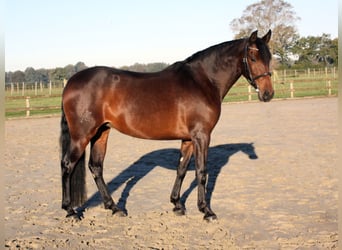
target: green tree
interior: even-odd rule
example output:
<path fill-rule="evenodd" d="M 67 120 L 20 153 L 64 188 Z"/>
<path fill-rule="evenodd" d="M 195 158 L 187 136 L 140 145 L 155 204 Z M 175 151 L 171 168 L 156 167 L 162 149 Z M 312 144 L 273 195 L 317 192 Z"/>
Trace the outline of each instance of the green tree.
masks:
<path fill-rule="evenodd" d="M 19 70 L 15 71 L 12 75 L 12 79 L 11 79 L 13 83 L 17 83 L 24 82 L 25 80 L 25 73 Z"/>
<path fill-rule="evenodd" d="M 295 63 L 296 66 L 302 67 L 323 66 L 336 66 L 338 63 L 338 38 L 332 39 L 329 34 L 322 34 L 322 36 L 312 36 L 302 37 L 295 42 L 294 46 L 290 50 L 294 55 L 298 55 L 298 59 Z"/>
<path fill-rule="evenodd" d="M 166 68 L 169 64 L 163 63 L 152 63 L 144 64 L 136 63 L 133 65 L 129 66 L 125 66 L 121 67 L 121 69 L 126 70 L 138 72 L 157 72 L 162 70 Z"/>
<path fill-rule="evenodd" d="M 75 64 L 75 72 L 78 72 L 87 68 L 88 68 L 85 64 L 84 62 L 79 62 Z"/>
<path fill-rule="evenodd" d="M 270 46 L 272 53 L 280 58 L 280 62 L 285 64 L 289 60 L 287 51 L 299 37 L 295 24 L 300 19 L 295 12 L 292 5 L 283 0 L 262 0 L 258 2 L 247 6 L 240 18 L 236 18 L 231 21 L 230 26 L 232 30 L 235 34 L 235 38 L 248 37 L 252 31 L 256 30 L 265 35 L 270 28 L 272 31 L 272 37 L 270 42 Z"/>
<path fill-rule="evenodd" d="M 66 77 L 66 73 L 64 69 L 65 68 L 58 67 L 49 71 L 49 79 L 54 82 L 62 83 Z"/>
<path fill-rule="evenodd" d="M 9 71 L 10 72 L 5 72 L 5 83 L 7 84 L 8 82 L 8 84 L 14 81 L 12 81 L 13 72 Z"/>
<path fill-rule="evenodd" d="M 66 76 L 66 79 L 68 79 L 73 75 L 76 73 L 76 67 L 74 65 L 70 64 L 64 67 L 64 68 Z"/>
<path fill-rule="evenodd" d="M 35 69 L 31 67 L 29 67 L 25 69 L 25 82 L 28 83 L 33 83 L 37 81 L 38 79 Z"/>
<path fill-rule="evenodd" d="M 165 63 L 150 63 L 146 65 L 146 72 L 156 72 L 160 71 L 164 69 L 169 65 Z"/>
<path fill-rule="evenodd" d="M 49 80 L 48 70 L 44 68 L 42 68 L 37 70 L 36 69 L 37 81 L 37 82 L 41 82 L 45 84 L 49 82 L 50 78 Z"/>

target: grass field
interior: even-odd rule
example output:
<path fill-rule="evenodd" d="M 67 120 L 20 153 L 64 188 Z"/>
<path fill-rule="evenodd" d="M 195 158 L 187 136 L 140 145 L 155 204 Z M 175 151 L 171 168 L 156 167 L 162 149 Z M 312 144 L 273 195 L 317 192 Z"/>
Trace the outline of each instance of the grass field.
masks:
<path fill-rule="evenodd" d="M 310 69 L 312 70 L 294 71 L 278 71 L 272 76 L 273 84 L 275 91 L 275 97 L 280 99 L 291 98 L 291 85 L 293 90 L 292 94 L 294 98 L 306 97 L 329 96 L 329 82 L 330 84 L 330 96 L 338 96 L 338 76 L 334 69 Z M 54 84 L 51 89 L 47 86 L 38 89 L 32 85 L 27 85 L 23 92 L 22 85 L 13 84 L 12 89 L 8 85 L 6 89 L 5 108 L 6 118 L 17 117 L 24 117 L 27 115 L 26 100 L 29 96 L 30 112 L 30 116 L 39 115 L 51 115 L 60 113 L 61 96 L 63 89 L 62 84 Z M 249 98 L 249 84 L 244 78 L 240 78 L 224 99 L 224 102 L 237 102 L 246 101 L 259 99 L 256 93 L 252 87 Z"/>

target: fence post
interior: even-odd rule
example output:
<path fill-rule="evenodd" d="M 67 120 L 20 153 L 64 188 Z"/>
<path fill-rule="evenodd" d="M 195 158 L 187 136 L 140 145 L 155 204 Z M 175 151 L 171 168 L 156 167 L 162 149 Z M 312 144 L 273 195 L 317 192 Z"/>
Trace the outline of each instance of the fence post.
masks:
<path fill-rule="evenodd" d="M 336 69 L 337 68 L 333 67 L 333 79 L 335 79 L 336 75 Z"/>
<path fill-rule="evenodd" d="M 37 96 L 37 80 L 35 83 L 35 96 Z"/>
<path fill-rule="evenodd" d="M 290 84 L 291 98 L 294 98 L 294 92 L 293 81 L 291 81 Z"/>
<path fill-rule="evenodd" d="M 28 96 L 26 96 L 26 117 L 29 117 L 30 115 L 30 97 Z"/>
<path fill-rule="evenodd" d="M 328 95 L 331 96 L 331 82 L 329 79 L 327 83 L 328 87 Z"/>
<path fill-rule="evenodd" d="M 22 96 L 24 96 L 25 92 L 25 84 L 26 83 L 22 82 Z"/>
<path fill-rule="evenodd" d="M 248 85 L 248 101 L 251 101 L 252 99 L 251 87 L 252 86 Z"/>
<path fill-rule="evenodd" d="M 11 96 L 13 96 L 14 90 L 14 85 L 11 81 Z"/>
<path fill-rule="evenodd" d="M 49 86 L 49 94 L 51 97 L 52 91 L 52 83 L 50 79 Z"/>

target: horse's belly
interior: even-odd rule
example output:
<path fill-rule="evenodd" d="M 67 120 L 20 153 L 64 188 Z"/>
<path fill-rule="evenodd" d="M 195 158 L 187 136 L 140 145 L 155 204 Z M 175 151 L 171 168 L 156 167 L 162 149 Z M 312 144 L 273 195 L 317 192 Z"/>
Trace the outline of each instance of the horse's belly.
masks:
<path fill-rule="evenodd" d="M 182 139 L 190 139 L 188 128 L 185 123 L 176 118 L 172 119 L 170 117 L 162 116 L 164 117 L 159 116 L 155 117 L 152 115 L 146 115 L 144 116 L 140 115 L 130 116 L 124 115 L 112 122 L 112 126 L 119 131 L 125 134 L 135 137 L 145 139 L 165 140 Z"/>

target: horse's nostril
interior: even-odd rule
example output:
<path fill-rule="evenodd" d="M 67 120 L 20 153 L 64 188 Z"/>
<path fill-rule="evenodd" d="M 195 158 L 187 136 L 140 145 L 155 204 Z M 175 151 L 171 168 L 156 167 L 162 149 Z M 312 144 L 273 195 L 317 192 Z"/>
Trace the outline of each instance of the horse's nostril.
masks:
<path fill-rule="evenodd" d="M 269 101 L 271 100 L 273 96 L 273 92 L 271 93 L 267 90 L 265 90 L 262 96 L 263 101 L 266 101 L 264 102 Z"/>

